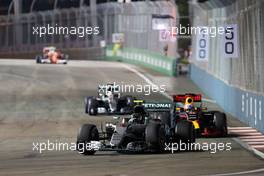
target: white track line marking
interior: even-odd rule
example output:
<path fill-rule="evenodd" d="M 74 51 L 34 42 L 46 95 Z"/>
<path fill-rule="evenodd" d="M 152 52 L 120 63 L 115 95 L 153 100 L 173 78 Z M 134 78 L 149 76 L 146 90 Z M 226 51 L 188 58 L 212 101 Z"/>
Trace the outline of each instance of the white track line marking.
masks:
<path fill-rule="evenodd" d="M 260 136 L 241 136 L 240 139 L 264 139 L 264 136 L 262 135 L 258 135 Z"/>
<path fill-rule="evenodd" d="M 262 172 L 264 171 L 264 168 L 262 168 L 260 169 L 251 170 L 247 171 L 237 172 L 231 173 L 219 174 L 211 175 L 214 176 L 226 176 L 237 175 L 241 175 L 250 174 Z"/>
<path fill-rule="evenodd" d="M 264 139 L 241 139 L 242 141 L 247 142 L 264 142 Z"/>
<path fill-rule="evenodd" d="M 252 129 L 252 127 L 228 127 L 228 129 Z"/>
<path fill-rule="evenodd" d="M 231 132 L 242 133 L 248 133 L 255 132 L 253 133 L 257 132 L 257 130 L 251 129 L 245 129 L 239 130 L 241 129 L 235 130 L 230 129 L 229 131 Z"/>
<path fill-rule="evenodd" d="M 158 86 L 155 84 L 148 78 L 143 74 L 141 73 L 137 70 L 127 65 L 123 65 L 124 67 L 133 72 L 140 77 L 145 81 L 146 81 L 146 83 L 150 84 L 152 86 Z M 171 100 L 172 100 L 172 98 L 168 93 L 164 92 L 158 92 L 167 98 Z"/>
<path fill-rule="evenodd" d="M 149 84 L 153 86 L 158 86 L 154 83 L 148 78 L 143 74 L 137 70 L 133 68 L 130 66 L 124 64 L 123 66 L 129 70 L 133 72 L 143 79 L 144 80 Z M 172 100 L 172 96 L 165 92 L 160 92 L 162 95 L 171 100 Z M 214 100 L 208 99 L 206 98 L 202 98 L 203 101 L 212 103 L 216 103 L 216 101 Z"/>
<path fill-rule="evenodd" d="M 249 145 L 252 147 L 256 149 L 264 149 L 264 145 Z"/>
<path fill-rule="evenodd" d="M 248 142 L 249 145 L 264 145 L 264 141 L 261 142 L 255 141 L 251 142 Z"/>
<path fill-rule="evenodd" d="M 257 132 L 253 133 L 238 133 L 240 134 L 236 133 L 229 133 L 232 134 L 238 134 L 239 138 L 241 136 L 261 136 L 264 134 Z"/>

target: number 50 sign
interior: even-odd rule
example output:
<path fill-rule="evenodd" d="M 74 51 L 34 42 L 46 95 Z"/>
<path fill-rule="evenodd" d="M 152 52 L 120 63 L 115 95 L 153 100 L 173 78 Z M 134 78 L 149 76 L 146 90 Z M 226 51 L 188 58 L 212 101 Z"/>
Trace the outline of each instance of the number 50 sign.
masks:
<path fill-rule="evenodd" d="M 235 58 L 239 57 L 239 53 L 238 36 L 237 24 L 229 24 L 225 26 L 225 31 L 223 35 L 223 43 L 221 47 L 222 47 L 222 51 L 224 59 L 225 58 Z"/>

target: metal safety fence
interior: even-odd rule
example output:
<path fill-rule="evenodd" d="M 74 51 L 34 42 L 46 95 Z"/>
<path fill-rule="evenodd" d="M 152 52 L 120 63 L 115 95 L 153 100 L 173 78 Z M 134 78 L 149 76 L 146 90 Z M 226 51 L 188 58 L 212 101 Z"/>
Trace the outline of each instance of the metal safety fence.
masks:
<path fill-rule="evenodd" d="M 219 34 L 215 37 L 209 37 L 209 58 L 207 62 L 201 62 L 196 59 L 196 54 L 193 54 L 192 62 L 197 66 L 230 85 L 253 92 L 264 95 L 264 20 L 264 0 L 238 0 L 230 1 L 226 4 L 222 4 L 220 0 L 212 0 L 205 3 L 200 3 L 192 4 L 193 13 L 194 15 L 193 22 L 193 26 L 200 26 L 217 27 L 224 26 L 227 24 L 236 24 L 238 29 L 238 44 L 239 52 L 237 58 L 222 58 L 222 47 L 223 49 L 222 38 Z M 197 53 L 197 47 L 195 43 L 197 38 L 193 35 L 193 53 Z"/>
<path fill-rule="evenodd" d="M 264 44 L 264 0 L 236 0 L 230 1 L 212 0 L 202 4 L 192 3 L 192 10 L 194 15 L 193 22 L 193 26 L 206 26 L 210 27 L 233 26 L 232 32 L 225 36 L 217 35 L 215 37 L 201 38 L 199 40 L 199 35 L 192 35 L 192 45 L 193 53 L 191 69 L 191 78 L 204 92 L 212 98 L 227 112 L 232 114 L 240 120 L 264 133 Z M 228 2 L 226 5 L 222 2 Z"/>
<path fill-rule="evenodd" d="M 176 47 L 175 43 L 169 43 L 159 42 L 159 32 L 152 29 L 152 21 L 153 15 L 169 15 L 175 22 L 176 14 L 176 5 L 170 1 L 145 1 L 143 2 L 120 3 L 114 2 L 105 3 L 96 5 L 96 10 L 91 9 L 89 6 L 83 6 L 79 8 L 62 9 L 58 9 L 46 11 L 34 12 L 19 15 L 18 17 L 12 14 L 8 16 L 0 16 L 0 53 L 5 53 L 32 52 L 37 50 L 41 50 L 43 46 L 50 45 L 54 45 L 60 48 L 66 49 L 71 48 L 100 48 L 101 41 L 105 41 L 106 45 L 111 44 L 113 33 L 124 33 L 124 41 L 123 46 L 126 47 L 140 48 L 158 52 L 162 52 L 165 45 L 168 45 L 170 54 L 174 55 L 176 51 Z M 100 33 L 97 35 L 86 35 L 79 37 L 76 35 L 45 35 L 41 37 L 33 34 L 33 27 L 40 26 L 47 26 L 47 25 L 68 27 L 89 26 L 94 27 L 98 26 Z"/>

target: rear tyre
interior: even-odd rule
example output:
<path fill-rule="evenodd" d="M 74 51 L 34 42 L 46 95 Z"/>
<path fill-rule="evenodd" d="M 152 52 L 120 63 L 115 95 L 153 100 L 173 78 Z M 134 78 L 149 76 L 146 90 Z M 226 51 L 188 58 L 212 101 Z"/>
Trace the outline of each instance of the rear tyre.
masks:
<path fill-rule="evenodd" d="M 179 121 L 176 125 L 175 129 L 175 133 L 176 137 L 178 137 L 182 142 L 187 143 L 194 143 L 195 141 L 195 130 L 193 125 L 192 122 L 190 122 L 186 120 L 181 120 L 183 121 Z"/>
<path fill-rule="evenodd" d="M 170 129 L 171 125 L 170 113 L 164 113 L 166 112 L 158 114 L 158 119 L 160 119 L 162 123 L 166 125 L 167 125 Z"/>
<path fill-rule="evenodd" d="M 94 141 L 99 141 L 99 134 L 96 126 L 92 124 L 85 124 L 83 125 L 82 125 L 77 136 L 77 149 L 81 154 L 86 155 L 92 155 L 97 151 L 93 150 L 87 150 L 86 146 L 89 142 Z"/>
<path fill-rule="evenodd" d="M 86 97 L 85 100 L 85 113 L 88 113 L 90 115 L 97 115 L 98 111 L 97 110 L 98 106 L 98 102 L 95 98 L 91 97 Z"/>
<path fill-rule="evenodd" d="M 214 112 L 214 124 L 217 130 L 219 130 L 222 134 L 222 136 L 226 136 L 227 134 L 227 127 L 226 116 L 225 114 L 220 112 L 216 112 L 215 114 Z"/>
<path fill-rule="evenodd" d="M 145 139 L 147 144 L 150 148 L 160 152 L 164 151 L 165 147 L 166 138 L 165 133 L 164 125 L 163 125 L 160 123 L 155 122 L 151 122 L 146 126 L 145 133 Z"/>
<path fill-rule="evenodd" d="M 36 62 L 37 64 L 41 63 L 41 55 L 40 57 L 39 55 L 35 57 Z"/>
<path fill-rule="evenodd" d="M 63 64 L 66 64 L 64 65 L 68 64 L 68 61 L 69 55 L 65 54 L 63 58 L 65 61 Z"/>
<path fill-rule="evenodd" d="M 89 98 L 87 97 L 86 96 L 84 101 L 85 107 L 85 113 L 88 114 L 89 112 L 89 105 L 88 104 Z"/>
<path fill-rule="evenodd" d="M 128 95 L 129 96 L 124 96 L 119 99 L 117 105 L 117 111 L 123 113 L 132 113 L 134 105 L 134 99 L 133 97 Z"/>
<path fill-rule="evenodd" d="M 65 54 L 64 58 L 67 62 L 69 59 L 69 55 Z"/>

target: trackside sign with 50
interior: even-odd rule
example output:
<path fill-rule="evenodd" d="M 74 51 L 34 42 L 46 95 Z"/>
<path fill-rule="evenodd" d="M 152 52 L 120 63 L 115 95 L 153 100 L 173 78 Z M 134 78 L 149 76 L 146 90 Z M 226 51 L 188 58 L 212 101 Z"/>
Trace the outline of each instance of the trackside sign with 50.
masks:
<path fill-rule="evenodd" d="M 239 54 L 238 36 L 237 24 L 229 24 L 225 26 L 225 31 L 223 37 L 223 42 L 221 47 L 222 49 L 222 57 L 227 58 L 237 58 L 239 57 L 238 52 Z"/>

